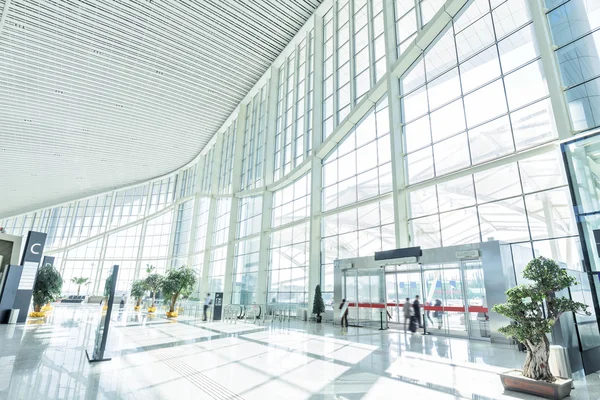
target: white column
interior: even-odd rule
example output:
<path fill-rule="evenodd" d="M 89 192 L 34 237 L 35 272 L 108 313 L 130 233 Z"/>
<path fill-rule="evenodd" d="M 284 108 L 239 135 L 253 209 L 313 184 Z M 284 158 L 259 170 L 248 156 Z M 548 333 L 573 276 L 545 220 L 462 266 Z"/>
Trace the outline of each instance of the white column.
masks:
<path fill-rule="evenodd" d="M 313 127 L 313 146 L 311 164 L 310 226 L 309 247 L 308 289 L 308 304 L 309 316 L 312 309 L 314 290 L 317 285 L 322 283 L 321 279 L 322 275 L 321 270 L 321 217 L 320 217 L 322 206 L 322 164 L 321 160 L 315 156 L 316 150 L 321 146 L 323 134 L 322 135 L 323 119 L 322 115 L 323 105 L 323 45 L 323 19 L 321 15 L 316 14 L 311 18 L 315 18 L 314 25 L 315 32 L 314 77 L 315 81 L 314 88 Z"/>
<path fill-rule="evenodd" d="M 228 236 L 227 254 L 224 281 L 224 291 L 223 298 L 224 304 L 231 304 L 231 298 L 233 286 L 233 279 L 234 261 L 239 215 L 239 208 L 240 198 L 232 195 L 231 203 L 230 218 Z M 234 149 L 232 157 L 233 157 L 232 177 L 231 188 L 233 194 L 240 192 L 241 180 L 240 182 L 243 154 L 243 148 L 244 142 L 247 105 L 241 105 L 236 121 L 237 125 Z"/>
<path fill-rule="evenodd" d="M 543 67 L 543 71 L 547 82 L 551 102 L 557 127 L 558 133 L 560 139 L 569 139 L 573 134 L 573 130 L 560 76 L 559 69 L 554 50 L 550 37 L 550 33 L 545 12 L 540 0 L 527 0 L 529 5 L 533 20 L 533 25 Z"/>
<path fill-rule="evenodd" d="M 394 6 L 392 2 L 384 2 L 383 6 L 385 30 L 384 30 L 386 50 L 386 59 L 388 75 L 387 86 L 388 105 L 390 132 L 392 169 L 394 212 L 396 247 L 408 247 L 410 243 L 409 237 L 407 205 L 407 198 L 408 194 L 402 190 L 406 185 L 403 149 L 401 116 L 400 111 L 400 95 L 398 79 L 390 76 L 389 72 L 396 61 L 396 43 Z"/>
<path fill-rule="evenodd" d="M 278 73 L 278 68 L 272 66 L 270 80 L 268 81 L 267 114 L 266 128 L 263 136 L 265 141 L 265 164 L 263 180 L 264 187 L 273 182 L 274 162 L 277 109 Z M 268 275 L 269 253 L 272 205 L 272 192 L 265 190 L 263 196 L 261 223 L 261 232 L 259 252 L 259 262 L 257 278 L 257 286 L 256 290 L 258 303 L 268 303 L 267 295 L 268 289 Z"/>
<path fill-rule="evenodd" d="M 213 194 L 210 199 L 209 211 L 208 214 L 206 240 L 202 276 L 200 288 L 201 288 L 201 298 L 210 291 L 209 282 L 209 277 L 210 261 L 212 242 L 217 204 L 217 200 L 214 194 L 218 192 L 218 178 L 220 170 L 219 167 L 221 162 L 221 158 L 223 142 L 223 136 L 222 134 L 217 137 L 214 147 L 213 154 L 213 164 L 211 170 L 211 175 L 210 179 L 211 183 L 209 193 Z"/>

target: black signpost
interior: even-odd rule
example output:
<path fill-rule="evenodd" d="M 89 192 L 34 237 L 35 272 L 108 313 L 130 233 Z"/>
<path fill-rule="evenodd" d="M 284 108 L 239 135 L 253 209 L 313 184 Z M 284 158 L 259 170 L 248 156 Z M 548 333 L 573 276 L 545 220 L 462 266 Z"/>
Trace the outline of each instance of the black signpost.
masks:
<path fill-rule="evenodd" d="M 219 320 L 221 320 L 223 303 L 223 292 L 216 292 L 215 295 L 213 311 L 213 319 L 214 321 Z"/>
<path fill-rule="evenodd" d="M 41 266 L 54 266 L 55 258 L 56 257 L 48 256 L 44 256 L 42 261 Z"/>
<path fill-rule="evenodd" d="M 16 294 L 14 300 L 13 309 L 19 309 L 20 311 L 17 322 L 22 323 L 26 322 L 33 292 L 35 281 L 45 245 L 47 234 L 39 232 L 29 231 L 26 239 L 25 250 L 23 254 L 21 263 L 22 271 Z"/>
<path fill-rule="evenodd" d="M 86 355 L 90 363 L 96 362 L 107 361 L 111 360 L 111 358 L 104 358 L 104 354 L 106 346 L 108 335 L 112 309 L 113 308 L 114 298 L 119 268 L 118 264 L 113 266 L 110 293 L 107 304 L 108 308 L 106 314 L 101 319 L 96 331 L 96 335 L 93 353 L 91 357 L 87 349 L 86 351 Z"/>

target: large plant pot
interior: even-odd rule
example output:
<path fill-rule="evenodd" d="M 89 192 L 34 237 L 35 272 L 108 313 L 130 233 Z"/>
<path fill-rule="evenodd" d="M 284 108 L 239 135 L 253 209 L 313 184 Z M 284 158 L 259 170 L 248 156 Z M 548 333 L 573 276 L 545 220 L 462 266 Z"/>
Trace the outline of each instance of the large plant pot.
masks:
<path fill-rule="evenodd" d="M 174 318 L 178 317 L 178 312 L 176 311 L 172 312 L 168 312 L 167 310 L 166 315 L 169 318 Z"/>
<path fill-rule="evenodd" d="M 322 316 L 320 315 L 319 314 L 316 318 L 316 322 L 319 323 L 323 322 L 322 321 Z"/>
<path fill-rule="evenodd" d="M 147 313 L 152 313 L 156 312 L 156 307 L 148 307 L 147 311 L 149 312 Z"/>
<path fill-rule="evenodd" d="M 556 382 L 552 383 L 543 381 L 538 381 L 528 378 L 522 377 L 522 371 L 518 370 L 512 370 L 499 374 L 505 390 L 511 390 L 535 395 L 546 398 L 559 400 L 569 396 L 572 386 L 572 379 L 562 378 L 557 377 Z"/>
<path fill-rule="evenodd" d="M 28 316 L 31 318 L 41 318 L 45 317 L 45 311 L 35 312 L 37 311 L 31 311 Z"/>

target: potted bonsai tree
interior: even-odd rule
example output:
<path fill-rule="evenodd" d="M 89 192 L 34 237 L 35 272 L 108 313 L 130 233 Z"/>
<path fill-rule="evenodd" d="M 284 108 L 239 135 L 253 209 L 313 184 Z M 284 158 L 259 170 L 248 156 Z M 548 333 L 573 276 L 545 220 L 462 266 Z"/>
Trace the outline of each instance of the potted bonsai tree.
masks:
<path fill-rule="evenodd" d="M 192 269 L 185 266 L 183 266 L 177 269 L 172 269 L 168 271 L 164 279 L 163 278 L 161 289 L 165 297 L 165 299 L 169 301 L 169 311 L 166 313 L 169 318 L 177 317 L 178 314 L 175 308 L 178 299 L 181 294 L 188 294 L 193 288 L 197 281 L 195 273 Z"/>
<path fill-rule="evenodd" d="M 35 284 L 33 290 L 33 295 L 34 311 L 29 314 L 30 317 L 43 317 L 46 311 L 42 311 L 42 307 L 50 302 L 55 300 L 60 296 L 63 283 L 63 281 L 57 270 L 51 265 L 46 265 L 38 268 Z"/>
<path fill-rule="evenodd" d="M 146 290 L 150 291 L 152 295 L 152 303 L 148 310 L 149 313 L 154 313 L 156 310 L 156 292 L 161 291 L 162 282 L 164 278 L 159 274 L 153 273 L 155 274 L 149 274 L 144 281 Z"/>
<path fill-rule="evenodd" d="M 79 277 L 73 277 L 71 280 L 71 282 L 77 285 L 78 285 L 77 297 L 78 296 L 80 295 L 80 290 L 82 285 L 86 285 L 90 284 L 89 278 Z"/>
<path fill-rule="evenodd" d="M 140 310 L 141 301 L 145 294 L 146 290 L 146 285 L 144 281 L 145 280 L 135 280 L 132 285 L 131 291 L 131 295 L 136 301 L 134 308 L 135 312 Z"/>
<path fill-rule="evenodd" d="M 321 323 L 322 319 L 321 314 L 325 312 L 325 305 L 322 296 L 320 285 L 317 285 L 315 289 L 315 293 L 313 303 L 313 308 L 312 313 L 317 315 L 316 316 L 316 321 L 317 323 Z"/>
<path fill-rule="evenodd" d="M 500 375 L 505 389 L 514 390 L 540 395 L 547 397 L 549 393 L 553 393 L 553 398 L 560 399 L 569 395 L 571 388 L 571 379 L 555 378 L 552 374 L 548 365 L 550 345 L 547 335 L 563 313 L 570 312 L 583 312 L 589 315 L 586 305 L 564 297 L 557 297 L 555 293 L 578 284 L 575 278 L 568 275 L 566 270 L 562 269 L 555 261 L 542 257 L 538 257 L 529 262 L 523 272 L 523 277 L 532 281 L 532 283 L 519 285 L 506 291 L 507 303 L 494 305 L 493 311 L 510 318 L 515 323 L 498 329 L 507 337 L 511 337 L 524 344 L 527 350 L 527 355 L 522 371 L 514 370 Z"/>

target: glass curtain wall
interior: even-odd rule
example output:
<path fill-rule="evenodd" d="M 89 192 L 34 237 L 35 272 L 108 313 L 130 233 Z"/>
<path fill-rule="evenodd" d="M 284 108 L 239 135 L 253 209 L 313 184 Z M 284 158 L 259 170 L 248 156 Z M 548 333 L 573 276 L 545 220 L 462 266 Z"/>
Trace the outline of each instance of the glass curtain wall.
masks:
<path fill-rule="evenodd" d="M 240 302 L 307 304 L 317 283 L 322 284 L 326 299 L 331 298 L 333 259 L 365 255 L 400 246 L 436 247 L 498 239 L 511 243 L 517 274 L 534 255 L 550 256 L 573 270 L 582 270 L 580 245 L 563 165 L 557 152 L 558 140 L 571 132 L 558 132 L 556 121 L 568 121 L 576 132 L 600 127 L 600 106 L 596 94 L 600 80 L 599 53 L 600 6 L 594 0 L 544 0 L 545 9 L 530 10 L 528 0 L 472 0 L 448 22 L 440 0 L 337 0 L 324 2 L 236 110 L 196 161 L 168 175 L 151 181 L 0 220 L 0 225 L 9 234 L 25 235 L 30 228 L 48 233 L 47 254 L 57 256 L 57 264 L 66 277 L 88 275 L 94 283 L 84 290 L 96 294 L 113 262 L 122 265 L 119 287 L 123 290 L 151 264 L 160 271 L 189 262 L 204 278 L 196 290 L 219 291 L 231 286 L 224 299 Z M 540 49 L 539 37 L 553 43 L 551 63 Z M 559 77 L 564 90 L 554 93 L 546 82 Z M 67 283 L 64 290 L 70 294 L 77 288 Z M 399 89 L 399 95 L 384 92 L 390 87 Z M 556 74 L 546 77 L 549 68 L 557 68 Z M 567 107 L 551 107 L 563 101 Z"/>

